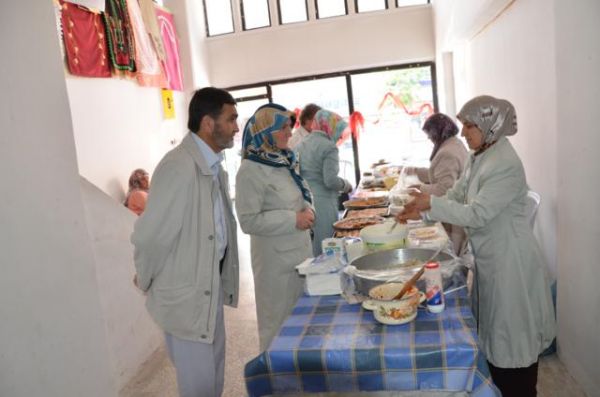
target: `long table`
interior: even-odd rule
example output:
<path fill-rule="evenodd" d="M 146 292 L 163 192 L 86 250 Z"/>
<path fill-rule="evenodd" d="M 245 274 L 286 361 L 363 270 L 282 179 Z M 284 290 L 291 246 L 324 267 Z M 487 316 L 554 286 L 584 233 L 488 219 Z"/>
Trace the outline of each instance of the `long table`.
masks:
<path fill-rule="evenodd" d="M 420 307 L 416 319 L 408 324 L 388 326 L 376 322 L 371 311 L 364 310 L 359 304 L 351 305 L 339 296 L 304 296 L 300 298 L 292 312 L 267 350 L 245 365 L 245 379 L 249 397 L 296 395 L 306 393 L 342 393 L 330 395 L 351 395 L 358 392 L 397 391 L 446 392 L 479 397 L 501 396 L 492 382 L 484 355 L 478 350 L 475 320 L 469 306 L 465 289 L 446 295 L 446 310 L 439 314 L 432 314 Z"/>

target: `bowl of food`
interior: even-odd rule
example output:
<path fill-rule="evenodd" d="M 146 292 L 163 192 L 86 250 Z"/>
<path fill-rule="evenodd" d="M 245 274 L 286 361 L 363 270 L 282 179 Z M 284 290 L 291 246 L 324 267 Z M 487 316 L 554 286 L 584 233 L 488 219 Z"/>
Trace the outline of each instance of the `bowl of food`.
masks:
<path fill-rule="evenodd" d="M 397 224 L 392 228 L 392 223 L 388 222 L 382 224 L 378 224 L 366 227 L 361 230 L 360 236 L 369 252 L 392 249 L 404 247 L 406 238 L 408 234 L 408 227 L 404 224 Z"/>
<path fill-rule="evenodd" d="M 372 309 L 375 319 L 381 323 L 392 325 L 403 324 L 412 321 L 417 316 L 417 308 L 421 300 L 421 294 L 418 289 L 414 286 L 399 299 L 395 299 L 396 295 L 400 292 L 404 284 L 402 283 L 386 283 L 375 287 L 369 291 L 369 299 L 365 305 L 367 309 Z"/>

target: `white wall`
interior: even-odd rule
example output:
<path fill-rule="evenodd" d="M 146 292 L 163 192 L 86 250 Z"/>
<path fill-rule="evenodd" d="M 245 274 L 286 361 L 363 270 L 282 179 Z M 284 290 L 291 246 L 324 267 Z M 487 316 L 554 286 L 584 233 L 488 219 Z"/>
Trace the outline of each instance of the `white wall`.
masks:
<path fill-rule="evenodd" d="M 470 29 L 475 35 L 454 40 L 443 37 L 442 29 L 438 31 L 439 50 L 454 51 L 457 109 L 472 96 L 485 93 L 507 98 L 517 107 L 519 134 L 510 138 L 522 158 L 531 187 L 542 194 L 542 204 L 538 215 L 535 232 L 543 248 L 552 273 L 558 276 L 558 342 L 559 356 L 570 372 L 584 388 L 588 396 L 600 396 L 600 368 L 597 364 L 600 356 L 600 340 L 596 334 L 600 319 L 600 291 L 597 287 L 600 271 L 595 261 L 600 232 L 597 204 L 600 200 L 600 185 L 596 181 L 600 168 L 595 149 L 600 146 L 596 116 L 600 101 L 600 45 L 597 39 L 600 33 L 596 20 L 600 12 L 600 4 L 594 0 L 574 2 L 535 0 L 518 0 L 484 29 Z M 453 13 L 462 14 L 462 8 L 477 7 L 478 0 L 459 1 L 450 14 L 447 1 L 434 2 L 436 20 L 455 20 Z"/>
<path fill-rule="evenodd" d="M 600 320 L 600 268 L 598 264 L 600 233 L 600 220 L 598 205 L 600 201 L 600 184 L 597 179 L 600 174 L 598 113 L 600 105 L 600 40 L 600 29 L 597 21 L 600 14 L 600 3 L 595 0 L 582 0 L 575 2 L 555 1 L 556 40 L 557 98 L 557 122 L 559 155 L 558 160 L 558 254 L 559 268 L 558 289 L 559 353 L 569 370 L 583 387 L 589 397 L 600 397 L 600 338 L 597 331 Z"/>
<path fill-rule="evenodd" d="M 352 15 L 256 30 L 206 39 L 207 50 L 210 63 L 210 81 L 217 86 L 232 86 L 353 69 L 366 68 L 376 66 L 434 60 L 434 44 L 432 15 L 430 6 L 417 6 L 378 12 Z"/>
<path fill-rule="evenodd" d="M 72 117 L 79 169 L 82 175 L 116 200 L 123 201 L 128 185 L 129 174 L 136 168 L 143 168 L 151 173 L 160 159 L 174 144 L 179 143 L 186 131 L 187 113 L 185 94 L 180 92 L 174 92 L 175 112 L 177 118 L 168 120 L 163 119 L 163 114 L 160 88 L 140 87 L 135 81 L 115 78 L 83 78 L 73 77 L 67 74 L 66 81 Z"/>
<path fill-rule="evenodd" d="M 457 111 L 469 99 L 477 95 L 487 94 L 511 100 L 517 110 L 519 132 L 510 139 L 522 159 L 530 187 L 542 195 L 542 203 L 538 213 L 535 232 L 544 253 L 552 275 L 556 275 L 556 203 L 557 197 L 556 172 L 557 168 L 556 87 L 555 53 L 553 41 L 547 38 L 554 36 L 553 5 L 545 0 L 522 0 L 513 3 L 501 16 L 484 29 L 464 29 L 479 33 L 467 40 L 441 40 L 453 43 L 449 48 L 455 49 L 454 60 Z M 443 11 L 436 9 L 436 20 L 447 18 Z M 461 9 L 454 7 L 453 12 L 462 13 Z M 534 19 L 538 20 L 535 25 L 529 23 Z M 540 43 L 545 43 L 541 52 Z"/>
<path fill-rule="evenodd" d="M 66 72 L 67 89 L 72 116 L 78 162 L 81 175 L 118 201 L 124 200 L 130 173 L 137 168 L 143 168 L 152 173 L 156 165 L 165 153 L 178 143 L 187 132 L 187 106 L 193 90 L 209 85 L 204 24 L 202 2 L 191 0 L 170 0 L 164 2 L 174 16 L 180 47 L 180 56 L 185 92 L 174 91 L 175 119 L 165 120 L 163 116 L 160 88 L 140 87 L 133 79 L 121 78 L 84 78 L 71 76 Z"/>
<path fill-rule="evenodd" d="M 100 301 L 106 323 L 108 346 L 113 364 L 113 375 L 119 391 L 134 376 L 141 365 L 163 342 L 163 333 L 152 320 L 145 307 L 145 297 L 132 283 L 135 270 L 133 263 L 133 247 L 129 240 L 137 216 L 121 204 L 116 202 L 88 181 L 81 177 L 81 191 L 84 207 L 86 223 L 94 254 Z"/>
<path fill-rule="evenodd" d="M 0 283 L 0 395 L 14 397 L 48 396 L 53 397 L 108 397 L 117 395 L 107 343 L 107 335 L 99 297 L 93 254 L 86 228 L 69 109 L 52 6 L 49 1 L 43 7 L 37 1 L 17 1 L 2 4 L 0 46 L 4 55 L 0 60 L 0 85 L 4 93 L 0 98 L 0 248 L 2 271 Z"/>

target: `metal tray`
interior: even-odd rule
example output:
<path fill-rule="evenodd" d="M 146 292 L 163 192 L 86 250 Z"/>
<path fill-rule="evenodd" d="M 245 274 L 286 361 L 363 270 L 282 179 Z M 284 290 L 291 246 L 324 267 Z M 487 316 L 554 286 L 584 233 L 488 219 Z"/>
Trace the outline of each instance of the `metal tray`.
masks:
<path fill-rule="evenodd" d="M 393 269 L 412 259 L 416 259 L 425 262 L 437 251 L 432 249 L 418 248 L 403 248 L 399 249 L 389 250 L 376 252 L 362 256 L 353 260 L 350 265 L 355 266 L 357 270 L 380 270 Z M 370 289 L 384 282 L 384 280 L 360 276 L 355 274 L 353 277 L 356 289 L 360 293 L 367 296 Z M 440 252 L 433 260 L 441 262 L 454 259 L 449 253 Z M 415 272 L 419 269 L 415 266 L 412 270 Z M 411 271 L 408 267 L 406 271 Z"/>

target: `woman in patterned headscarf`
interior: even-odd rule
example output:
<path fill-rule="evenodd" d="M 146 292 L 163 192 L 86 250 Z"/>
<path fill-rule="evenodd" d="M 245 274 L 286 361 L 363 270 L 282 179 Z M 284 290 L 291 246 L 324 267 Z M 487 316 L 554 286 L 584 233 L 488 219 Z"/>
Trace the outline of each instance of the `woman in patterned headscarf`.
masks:
<path fill-rule="evenodd" d="M 299 143 L 295 148 L 299 155 L 301 175 L 306 179 L 313 193 L 316 212 L 313 243 L 313 255 L 318 256 L 322 250 L 322 240 L 331 237 L 334 231 L 332 224 L 338 220 L 338 197 L 341 192 L 349 192 L 352 188 L 351 184 L 345 179 L 338 177 L 339 169 L 339 153 L 336 145 L 348 130 L 348 124 L 340 116 L 330 111 L 322 109 L 316 113 L 312 127 L 312 132 Z"/>
<path fill-rule="evenodd" d="M 463 172 L 467 159 L 468 153 L 464 145 L 456 136 L 458 132 L 458 127 L 450 117 L 441 113 L 436 113 L 429 117 L 425 122 L 422 129 L 434 145 L 430 158 L 430 167 L 421 168 L 407 167 L 406 173 L 417 175 L 422 184 L 415 186 L 424 192 L 440 197 L 444 195 L 454 184 Z M 459 255 L 465 245 L 465 236 L 463 228 L 454 225 L 443 224 L 453 244 L 455 252 Z"/>
<path fill-rule="evenodd" d="M 143 169 L 136 169 L 131 173 L 129 180 L 129 188 L 124 204 L 125 206 L 138 215 L 141 215 L 145 208 L 149 187 L 149 174 Z"/>
<path fill-rule="evenodd" d="M 489 363 L 493 380 L 504 396 L 536 396 L 538 355 L 550 345 L 555 335 L 555 321 L 549 282 L 541 252 L 528 221 L 526 199 L 528 188 L 522 163 L 506 136 L 514 135 L 517 131 L 516 114 L 511 102 L 489 96 L 480 96 L 467 102 L 457 116 L 463 125 L 462 132 L 473 152 L 463 175 L 444 197 L 437 197 L 424 192 L 415 194 L 415 198 L 397 218 L 401 221 L 419 218 L 420 211 L 428 219 L 464 226 L 475 257 L 475 271 L 472 295 L 474 313 L 477 320 L 480 343 Z"/>
<path fill-rule="evenodd" d="M 307 183 L 298 172 L 298 164 L 295 154 L 288 146 L 294 114 L 280 105 L 269 104 L 260 107 L 248 121 L 243 132 L 243 159 L 236 178 L 236 209 L 240 225 L 243 231 L 251 236 L 251 251 L 260 344 L 260 349 L 265 350 L 302 293 L 303 282 L 294 268 L 311 255 L 310 231 L 314 220 L 313 198 Z"/>

